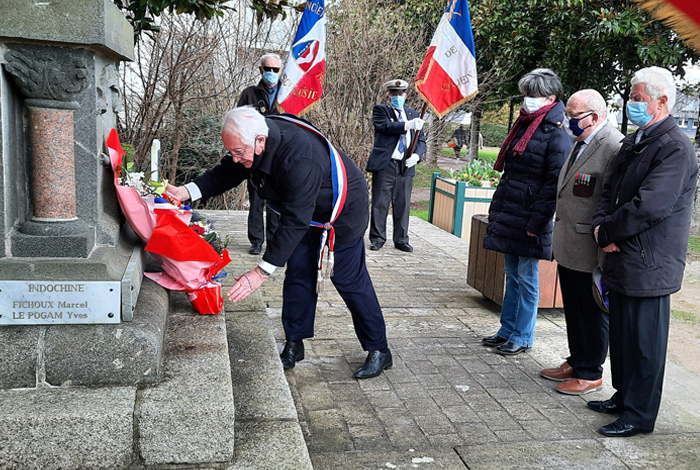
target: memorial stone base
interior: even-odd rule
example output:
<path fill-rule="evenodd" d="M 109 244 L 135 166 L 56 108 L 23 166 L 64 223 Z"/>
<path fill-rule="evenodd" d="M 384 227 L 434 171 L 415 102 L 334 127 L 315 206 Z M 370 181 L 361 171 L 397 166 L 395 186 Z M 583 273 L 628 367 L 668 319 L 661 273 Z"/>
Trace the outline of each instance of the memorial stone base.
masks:
<path fill-rule="evenodd" d="M 24 388 L 67 385 L 80 386 L 135 385 L 155 383 L 159 378 L 162 367 L 163 338 L 169 303 L 168 291 L 149 281 L 141 285 L 142 266 L 137 262 L 137 271 L 130 274 L 134 258 L 143 255 L 139 244 L 127 236 L 122 236 L 118 247 L 98 247 L 89 258 L 0 258 L 0 286 L 17 284 L 21 287 L 50 280 L 49 286 L 61 285 L 62 280 L 69 286 L 80 285 L 80 280 L 100 286 L 106 283 L 117 286 L 117 295 L 124 299 L 117 298 L 116 316 L 110 324 L 80 323 L 86 321 L 84 317 L 104 310 L 99 297 L 84 302 L 85 294 L 65 294 L 60 298 L 79 301 L 77 307 L 69 310 L 90 313 L 69 315 L 59 302 L 44 299 L 41 306 L 33 305 L 25 309 L 2 309 L 0 316 L 13 315 L 24 318 L 14 320 L 15 325 L 0 325 L 0 388 Z M 132 304 L 130 296 L 134 290 L 138 293 Z M 50 299 L 50 295 L 41 295 L 33 298 Z"/>

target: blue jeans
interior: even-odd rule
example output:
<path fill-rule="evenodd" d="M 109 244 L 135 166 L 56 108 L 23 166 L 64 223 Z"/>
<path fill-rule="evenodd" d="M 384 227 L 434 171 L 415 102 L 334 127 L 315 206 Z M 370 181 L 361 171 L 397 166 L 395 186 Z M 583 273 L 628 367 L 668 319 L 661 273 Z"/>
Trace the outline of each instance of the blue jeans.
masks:
<path fill-rule="evenodd" d="M 500 317 L 501 327 L 497 334 L 520 346 L 531 347 L 533 343 L 539 296 L 538 259 L 505 254 L 505 267 L 506 281 L 505 294 Z"/>

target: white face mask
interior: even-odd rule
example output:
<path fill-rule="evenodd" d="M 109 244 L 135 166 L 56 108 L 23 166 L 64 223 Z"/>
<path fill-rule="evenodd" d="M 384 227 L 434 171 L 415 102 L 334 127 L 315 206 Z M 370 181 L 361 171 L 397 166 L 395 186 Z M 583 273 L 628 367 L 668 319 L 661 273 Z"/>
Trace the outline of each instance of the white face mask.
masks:
<path fill-rule="evenodd" d="M 524 106 L 525 110 L 529 113 L 533 113 L 542 108 L 545 97 L 524 97 Z"/>

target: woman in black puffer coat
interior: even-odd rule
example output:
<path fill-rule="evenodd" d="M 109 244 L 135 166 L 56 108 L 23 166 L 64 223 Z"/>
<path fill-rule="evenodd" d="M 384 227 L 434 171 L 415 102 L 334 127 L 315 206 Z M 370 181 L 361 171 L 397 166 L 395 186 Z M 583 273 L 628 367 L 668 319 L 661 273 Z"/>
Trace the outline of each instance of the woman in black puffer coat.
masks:
<path fill-rule="evenodd" d="M 552 230 L 558 175 L 573 146 L 573 140 L 563 128 L 564 117 L 563 90 L 559 77 L 550 69 L 537 69 L 520 78 L 519 87 L 526 103 L 504 142 L 494 168 L 503 172 L 489 209 L 489 221 L 484 242 L 484 248 L 505 253 L 506 288 L 501 313 L 501 327 L 496 334 L 482 339 L 484 345 L 497 347 L 497 352 L 503 355 L 516 355 L 532 347 L 539 296 L 538 268 L 540 259 L 551 259 Z"/>

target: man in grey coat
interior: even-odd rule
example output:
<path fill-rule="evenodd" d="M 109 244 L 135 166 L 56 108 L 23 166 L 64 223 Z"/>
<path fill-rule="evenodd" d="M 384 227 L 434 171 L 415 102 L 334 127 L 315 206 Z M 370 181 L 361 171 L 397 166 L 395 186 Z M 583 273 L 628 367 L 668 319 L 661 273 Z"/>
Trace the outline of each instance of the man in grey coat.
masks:
<path fill-rule="evenodd" d="M 564 307 L 570 356 L 560 367 L 541 370 L 541 376 L 547 379 L 560 382 L 556 389 L 564 394 L 580 395 L 600 390 L 602 385 L 602 365 L 607 355 L 608 345 L 608 315 L 597 303 L 593 295 L 592 275 L 603 255 L 591 232 L 591 224 L 605 181 L 609 176 L 623 136 L 607 119 L 606 102 L 597 90 L 588 89 L 575 92 L 568 101 L 565 112 L 569 121 L 568 125 L 574 136 L 575 145 L 559 176 L 552 250 L 558 265 L 558 271 Z"/>

